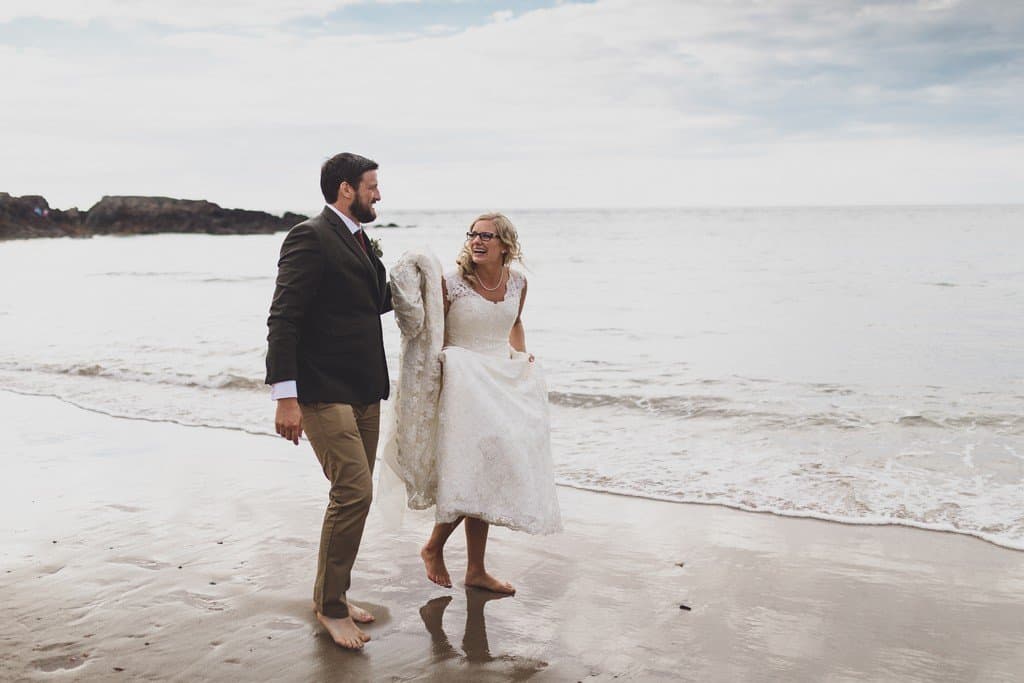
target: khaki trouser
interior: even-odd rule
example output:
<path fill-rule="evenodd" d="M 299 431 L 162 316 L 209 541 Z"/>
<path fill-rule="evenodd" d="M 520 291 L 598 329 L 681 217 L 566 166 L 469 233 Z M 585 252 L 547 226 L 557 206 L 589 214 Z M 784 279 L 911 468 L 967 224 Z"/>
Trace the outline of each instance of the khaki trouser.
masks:
<path fill-rule="evenodd" d="M 318 611 L 327 617 L 343 618 L 348 616 L 346 593 L 350 585 L 350 574 L 355 561 L 372 497 L 372 476 L 379 433 L 379 402 L 366 405 L 352 405 L 340 403 L 302 404 L 303 426 L 330 484 L 329 502 L 325 513 L 320 541 L 318 567 L 314 591 L 314 602 Z"/>

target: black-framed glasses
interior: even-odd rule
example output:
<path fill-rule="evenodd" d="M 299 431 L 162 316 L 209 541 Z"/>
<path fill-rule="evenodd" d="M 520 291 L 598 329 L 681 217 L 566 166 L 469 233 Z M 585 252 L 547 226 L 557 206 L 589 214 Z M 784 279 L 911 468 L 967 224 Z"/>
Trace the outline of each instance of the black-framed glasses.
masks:
<path fill-rule="evenodd" d="M 467 241 L 471 241 L 478 236 L 482 241 L 487 242 L 494 238 L 496 235 L 496 233 L 488 232 L 481 232 L 471 231 L 466 233 Z"/>

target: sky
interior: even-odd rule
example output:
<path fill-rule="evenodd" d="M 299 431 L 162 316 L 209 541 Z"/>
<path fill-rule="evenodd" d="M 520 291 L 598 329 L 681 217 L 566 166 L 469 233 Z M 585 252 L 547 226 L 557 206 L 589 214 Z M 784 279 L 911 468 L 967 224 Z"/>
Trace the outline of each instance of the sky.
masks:
<path fill-rule="evenodd" d="M 380 163 L 381 213 L 395 209 L 490 209 L 627 207 L 1024 203 L 1024 3 L 1017 0 L 827 0 L 596 0 L 588 2 L 467 0 L 179 0 L 173 4 L 154 0 L 5 0 L 0 6 L 0 151 L 0 192 L 44 195 L 55 208 L 89 207 L 104 195 L 161 195 L 214 201 L 226 207 L 308 212 L 320 206 L 319 166 L 330 154 L 350 150 Z"/>

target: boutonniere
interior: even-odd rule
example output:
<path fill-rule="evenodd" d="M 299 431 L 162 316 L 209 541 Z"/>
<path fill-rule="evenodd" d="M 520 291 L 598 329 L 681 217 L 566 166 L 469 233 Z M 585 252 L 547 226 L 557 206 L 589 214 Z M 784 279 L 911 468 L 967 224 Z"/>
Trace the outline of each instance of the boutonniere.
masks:
<path fill-rule="evenodd" d="M 379 258 L 383 257 L 383 252 L 380 243 L 379 239 L 372 237 L 368 237 L 370 247 L 375 255 Z"/>

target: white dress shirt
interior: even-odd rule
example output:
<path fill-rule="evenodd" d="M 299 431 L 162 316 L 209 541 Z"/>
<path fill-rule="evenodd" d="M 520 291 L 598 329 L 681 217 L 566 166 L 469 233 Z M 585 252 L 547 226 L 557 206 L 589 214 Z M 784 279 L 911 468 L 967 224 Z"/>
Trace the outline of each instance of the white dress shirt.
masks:
<path fill-rule="evenodd" d="M 296 380 L 286 380 L 275 383 L 271 386 L 271 396 L 272 400 L 277 400 L 287 398 L 297 398 L 297 384 Z M 335 213 L 343 222 L 353 235 L 361 229 L 361 225 L 350 218 L 338 210 L 335 206 L 329 204 L 325 206 Z"/>

